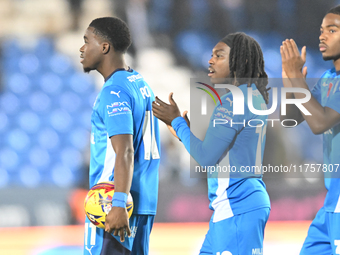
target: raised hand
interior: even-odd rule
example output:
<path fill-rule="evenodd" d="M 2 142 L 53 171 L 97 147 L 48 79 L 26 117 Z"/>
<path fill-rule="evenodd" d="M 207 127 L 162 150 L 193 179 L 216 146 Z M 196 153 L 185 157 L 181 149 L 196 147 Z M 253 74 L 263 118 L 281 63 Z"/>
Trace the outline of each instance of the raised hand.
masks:
<path fill-rule="evenodd" d="M 154 116 L 161 120 L 162 121 L 166 124 L 171 126 L 171 124 L 172 120 L 176 118 L 181 116 L 180 111 L 176 103 L 173 98 L 173 94 L 172 91 L 169 95 L 169 100 L 170 104 L 167 104 L 157 97 L 156 96 L 156 100 L 152 103 L 153 112 Z"/>
<path fill-rule="evenodd" d="M 282 61 L 282 78 L 297 78 L 302 74 L 305 78 L 307 74 L 307 67 L 302 68 L 306 61 L 306 47 L 304 46 L 301 51 L 301 54 L 300 54 L 297 46 L 294 40 L 290 38 L 290 40 L 286 39 L 282 44 L 281 48 L 280 46 L 280 50 Z M 288 87 L 292 85 L 286 81 L 286 85 L 284 81 L 284 87 Z"/>

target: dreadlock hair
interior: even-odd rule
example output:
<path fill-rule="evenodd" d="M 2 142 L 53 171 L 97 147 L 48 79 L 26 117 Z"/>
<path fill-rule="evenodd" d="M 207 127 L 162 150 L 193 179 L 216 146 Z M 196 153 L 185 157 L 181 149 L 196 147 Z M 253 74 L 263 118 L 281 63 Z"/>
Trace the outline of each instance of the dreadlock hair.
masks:
<path fill-rule="evenodd" d="M 327 14 L 330 13 L 338 15 L 340 15 L 340 5 L 339 5 L 337 6 L 336 6 L 330 9 L 327 13 Z"/>
<path fill-rule="evenodd" d="M 118 18 L 114 17 L 105 17 L 101 18 L 94 19 L 89 26 L 94 28 L 94 33 L 110 43 L 113 47 L 116 52 L 120 52 L 125 53 L 131 44 L 131 38 L 130 34 L 129 29 L 125 22 Z"/>
<path fill-rule="evenodd" d="M 268 90 L 271 88 L 266 88 L 268 82 L 268 78 L 267 74 L 264 69 L 264 60 L 262 51 L 260 46 L 256 40 L 242 32 L 237 33 L 233 34 L 229 59 L 230 78 L 234 78 L 239 84 L 243 84 L 247 83 L 249 88 L 253 82 L 254 83 L 268 105 L 269 98 Z"/>

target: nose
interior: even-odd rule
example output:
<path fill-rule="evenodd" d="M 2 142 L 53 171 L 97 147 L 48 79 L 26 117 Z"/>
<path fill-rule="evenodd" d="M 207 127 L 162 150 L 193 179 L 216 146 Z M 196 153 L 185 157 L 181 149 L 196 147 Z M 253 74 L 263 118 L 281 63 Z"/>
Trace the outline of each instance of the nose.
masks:
<path fill-rule="evenodd" d="M 210 57 L 212 58 L 208 61 L 209 65 L 213 65 L 214 64 L 213 57 Z"/>
<path fill-rule="evenodd" d="M 82 54 L 84 51 L 84 46 L 86 45 L 83 45 L 79 50 Z"/>
<path fill-rule="evenodd" d="M 326 41 L 327 37 L 325 34 L 326 33 L 321 33 L 319 37 L 320 42 L 325 41 Z"/>

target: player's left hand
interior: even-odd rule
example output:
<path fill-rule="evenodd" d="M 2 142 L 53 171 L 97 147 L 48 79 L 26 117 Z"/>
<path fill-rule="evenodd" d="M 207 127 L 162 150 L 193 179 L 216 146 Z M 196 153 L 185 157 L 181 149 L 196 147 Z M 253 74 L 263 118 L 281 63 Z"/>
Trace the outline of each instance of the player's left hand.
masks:
<path fill-rule="evenodd" d="M 173 99 L 173 94 L 172 91 L 169 95 L 169 100 L 170 104 L 168 104 L 164 102 L 157 97 L 156 98 L 154 102 L 152 104 L 153 112 L 154 116 L 161 120 L 162 121 L 166 124 L 171 126 L 171 122 L 176 118 L 181 116 L 180 111 L 176 103 Z"/>
<path fill-rule="evenodd" d="M 285 39 L 287 40 L 283 41 L 281 48 L 280 46 L 280 51 L 282 60 L 282 64 L 283 74 L 285 73 L 289 78 L 298 78 L 302 73 L 304 77 L 307 75 L 307 69 L 302 70 L 304 65 L 306 61 L 306 47 L 304 46 L 301 51 L 301 54 L 300 54 L 297 46 L 294 40 L 290 39 L 291 40 Z"/>
<path fill-rule="evenodd" d="M 125 234 L 126 232 L 128 236 L 131 236 L 131 231 L 129 227 L 129 219 L 128 214 L 126 208 L 118 207 L 113 207 L 107 215 L 105 221 L 105 231 L 109 233 L 115 232 L 112 234 L 115 236 L 120 236 L 120 241 L 123 242 L 125 241 Z"/>

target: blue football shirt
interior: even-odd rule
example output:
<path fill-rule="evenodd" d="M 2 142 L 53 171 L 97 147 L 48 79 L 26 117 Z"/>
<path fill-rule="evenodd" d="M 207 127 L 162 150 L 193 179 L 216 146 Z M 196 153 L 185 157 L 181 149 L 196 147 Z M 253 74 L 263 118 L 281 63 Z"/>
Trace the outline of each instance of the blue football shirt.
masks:
<path fill-rule="evenodd" d="M 176 132 L 188 151 L 199 164 L 203 167 L 214 167 L 220 170 L 215 172 L 207 171 L 208 177 L 208 194 L 210 202 L 210 209 L 214 210 L 213 222 L 217 222 L 233 216 L 239 214 L 266 207 L 270 207 L 269 197 L 262 179 L 262 164 L 266 133 L 267 121 L 266 123 L 267 115 L 256 115 L 249 110 L 247 99 L 248 97 L 248 86 L 245 84 L 239 86 L 244 96 L 244 115 L 233 115 L 233 96 L 231 92 L 228 93 L 221 98 L 222 104 L 218 103 L 213 112 L 204 141 L 200 140 L 191 133 L 183 118 L 179 117 L 172 121 L 172 125 Z M 251 89 L 254 108 L 258 110 L 267 109 L 264 99 L 253 83 Z M 220 123 L 224 120 L 225 124 L 217 124 L 216 119 Z M 223 168 L 227 171 L 220 171 Z"/>
<path fill-rule="evenodd" d="M 108 181 L 114 181 L 115 155 L 110 138 L 115 135 L 128 134 L 133 135 L 134 158 L 134 169 L 131 188 L 130 192 L 133 198 L 134 204 L 133 214 L 142 214 L 155 215 L 156 211 L 158 194 L 158 171 L 160 160 L 160 142 L 158 121 L 152 114 L 152 103 L 154 100 L 154 95 L 150 87 L 139 73 L 131 69 L 127 71 L 123 69 L 118 69 L 107 79 L 96 99 L 93 108 L 91 119 L 92 126 L 91 133 L 90 188 L 99 182 Z"/>
<path fill-rule="evenodd" d="M 325 200 L 324 205 L 326 212 L 335 212 L 340 213 L 340 166 L 339 168 L 340 160 L 340 123 L 323 133 L 323 150 L 324 164 L 323 168 L 325 173 L 325 186 L 328 191 Z M 340 75 L 336 72 L 335 67 L 326 71 L 312 90 L 312 94 L 323 107 L 328 107 L 340 113 Z"/>

